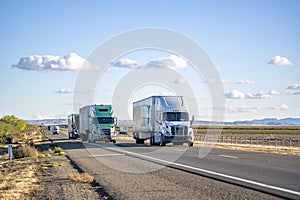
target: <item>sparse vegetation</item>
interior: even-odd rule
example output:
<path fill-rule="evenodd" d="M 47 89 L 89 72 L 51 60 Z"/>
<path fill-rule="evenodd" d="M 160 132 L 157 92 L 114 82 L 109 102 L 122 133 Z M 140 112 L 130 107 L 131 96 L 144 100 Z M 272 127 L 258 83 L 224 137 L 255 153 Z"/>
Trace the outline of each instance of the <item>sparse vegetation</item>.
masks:
<path fill-rule="evenodd" d="M 94 181 L 94 177 L 87 173 L 83 173 L 76 172 L 68 174 L 68 178 L 74 181 L 84 183 L 89 183 Z"/>
<path fill-rule="evenodd" d="M 50 157 L 48 158 L 52 157 L 52 155 L 48 153 L 44 153 L 46 154 L 39 154 L 39 157 L 43 158 Z"/>
<path fill-rule="evenodd" d="M 23 120 L 18 118 L 13 115 L 6 115 L 0 119 L 0 144 L 15 143 L 25 143 L 31 145 L 33 145 L 36 140 L 42 140 L 45 136 L 45 132 L 41 126 L 30 125 L 28 124 Z"/>
<path fill-rule="evenodd" d="M 19 146 L 18 148 L 14 149 L 13 150 L 13 154 L 14 158 L 18 158 L 31 157 L 35 158 L 38 157 L 38 153 L 37 149 L 33 148 L 35 147 L 28 146 L 24 145 L 26 146 Z"/>
<path fill-rule="evenodd" d="M 64 166 L 62 164 L 58 163 L 43 163 L 45 164 L 41 164 L 40 168 L 44 169 L 48 169 L 50 167 L 57 167 Z"/>

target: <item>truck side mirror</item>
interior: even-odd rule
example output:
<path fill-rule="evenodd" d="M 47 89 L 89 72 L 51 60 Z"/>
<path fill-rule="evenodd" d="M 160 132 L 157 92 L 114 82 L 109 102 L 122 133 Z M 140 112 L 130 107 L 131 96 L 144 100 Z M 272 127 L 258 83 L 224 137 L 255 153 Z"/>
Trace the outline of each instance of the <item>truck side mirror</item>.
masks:
<path fill-rule="evenodd" d="M 192 115 L 192 118 L 190 122 L 190 125 L 192 125 L 194 121 L 194 115 Z"/>

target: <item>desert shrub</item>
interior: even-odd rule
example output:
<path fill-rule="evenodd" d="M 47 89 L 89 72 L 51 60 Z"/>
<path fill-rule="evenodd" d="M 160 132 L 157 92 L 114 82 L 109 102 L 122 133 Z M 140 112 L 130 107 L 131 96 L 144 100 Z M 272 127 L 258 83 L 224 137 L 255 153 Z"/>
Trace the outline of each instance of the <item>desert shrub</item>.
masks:
<path fill-rule="evenodd" d="M 84 183 L 89 183 L 94 181 L 94 177 L 87 173 L 83 173 L 75 172 L 74 173 L 70 173 L 68 174 L 68 178 L 74 181 Z"/>
<path fill-rule="evenodd" d="M 59 153 L 65 150 L 63 150 L 63 149 L 59 147 L 55 147 L 54 153 Z"/>
<path fill-rule="evenodd" d="M 38 152 L 34 147 L 26 146 L 20 146 L 16 149 L 13 149 L 13 154 L 14 158 L 18 158 L 31 157 L 36 158 L 38 156 Z"/>

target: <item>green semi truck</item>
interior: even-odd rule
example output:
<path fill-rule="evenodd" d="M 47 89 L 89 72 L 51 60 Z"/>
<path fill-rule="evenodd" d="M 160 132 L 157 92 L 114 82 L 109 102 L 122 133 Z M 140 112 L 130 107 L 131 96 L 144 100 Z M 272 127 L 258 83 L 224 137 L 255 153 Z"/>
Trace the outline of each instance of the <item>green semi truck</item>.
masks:
<path fill-rule="evenodd" d="M 80 123 L 79 128 L 80 136 L 83 141 L 93 142 L 100 141 L 109 141 L 115 143 L 117 139 L 117 135 L 115 129 L 116 123 L 116 119 L 113 114 L 113 110 L 111 105 L 106 105 L 102 104 L 98 105 L 94 104 L 96 105 L 88 105 L 79 109 L 79 121 Z"/>

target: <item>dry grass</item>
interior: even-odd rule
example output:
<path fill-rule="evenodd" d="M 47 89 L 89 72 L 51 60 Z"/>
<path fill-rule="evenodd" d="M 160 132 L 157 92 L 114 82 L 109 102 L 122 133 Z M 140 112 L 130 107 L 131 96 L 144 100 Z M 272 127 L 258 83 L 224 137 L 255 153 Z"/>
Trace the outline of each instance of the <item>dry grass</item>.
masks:
<path fill-rule="evenodd" d="M 84 183 L 88 183 L 93 182 L 94 179 L 95 178 L 87 173 L 83 173 L 75 172 L 76 173 L 72 173 L 68 174 L 68 178 L 74 181 Z"/>
<path fill-rule="evenodd" d="M 63 149 L 59 147 L 55 147 L 54 152 L 56 155 L 66 155 L 67 154 Z"/>
<path fill-rule="evenodd" d="M 54 152 L 55 153 L 59 153 L 65 150 L 63 150 L 63 149 L 59 147 L 55 147 Z"/>
<path fill-rule="evenodd" d="M 20 146 L 16 149 L 13 149 L 13 154 L 14 158 L 19 159 L 17 158 L 31 157 L 36 158 L 38 157 L 38 153 L 37 149 L 33 148 L 35 147 L 25 146 Z"/>
<path fill-rule="evenodd" d="M 246 145 L 244 144 L 240 145 L 234 144 L 215 144 L 215 145 L 209 143 L 199 142 L 194 142 L 194 146 L 201 146 L 199 147 L 205 146 L 209 146 L 213 145 L 212 147 L 215 148 L 225 149 L 236 150 L 244 151 L 261 152 L 267 153 L 282 154 L 293 155 L 300 156 L 300 148 L 294 147 L 288 148 L 290 147 L 279 147 L 265 146 L 257 145 L 259 146 L 253 145 Z"/>
<path fill-rule="evenodd" d="M 35 170 L 37 166 L 34 160 L 30 158 L 21 158 L 23 159 L 14 160 L 10 169 L 9 166 L 8 161 L 0 162 L 0 199 L 34 199 L 33 194 L 42 190 L 39 184 L 38 170 Z"/>
<path fill-rule="evenodd" d="M 58 163 L 47 163 L 49 164 L 43 163 L 45 164 L 41 164 L 40 167 L 42 169 L 46 169 L 54 167 L 58 167 L 63 166 L 62 164 Z"/>

